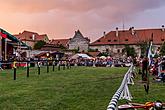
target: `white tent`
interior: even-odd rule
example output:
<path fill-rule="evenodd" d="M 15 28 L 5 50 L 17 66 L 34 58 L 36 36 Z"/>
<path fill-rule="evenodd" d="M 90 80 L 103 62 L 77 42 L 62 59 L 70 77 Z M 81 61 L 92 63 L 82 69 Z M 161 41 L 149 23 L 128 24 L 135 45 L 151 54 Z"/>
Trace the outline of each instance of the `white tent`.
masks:
<path fill-rule="evenodd" d="M 72 56 L 71 59 L 83 58 L 90 59 L 91 57 L 86 54 L 76 54 Z"/>
<path fill-rule="evenodd" d="M 99 57 L 102 59 L 106 59 L 106 57 L 104 56 Z"/>

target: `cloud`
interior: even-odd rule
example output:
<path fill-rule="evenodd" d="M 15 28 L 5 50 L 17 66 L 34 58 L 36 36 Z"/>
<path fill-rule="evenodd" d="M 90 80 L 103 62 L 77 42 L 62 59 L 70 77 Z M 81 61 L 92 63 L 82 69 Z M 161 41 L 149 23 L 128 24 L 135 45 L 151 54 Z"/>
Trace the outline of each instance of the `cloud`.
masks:
<path fill-rule="evenodd" d="M 0 14 L 4 16 L 0 18 L 0 23 L 6 27 L 10 27 L 13 32 L 17 29 L 18 31 L 25 29 L 36 30 L 36 31 L 48 33 L 52 37 L 50 38 L 57 37 L 55 38 L 64 37 L 72 37 L 72 34 L 74 34 L 74 30 L 78 29 L 78 28 L 84 32 L 86 36 L 91 35 L 93 40 L 98 34 L 103 32 L 101 31 L 107 30 L 111 28 L 116 24 L 122 21 L 123 17 L 126 17 L 128 21 L 133 20 L 138 13 L 142 13 L 148 10 L 153 10 L 162 6 L 164 6 L 165 2 L 164 0 L 4 0 L 0 0 L 0 8 L 1 6 Z"/>

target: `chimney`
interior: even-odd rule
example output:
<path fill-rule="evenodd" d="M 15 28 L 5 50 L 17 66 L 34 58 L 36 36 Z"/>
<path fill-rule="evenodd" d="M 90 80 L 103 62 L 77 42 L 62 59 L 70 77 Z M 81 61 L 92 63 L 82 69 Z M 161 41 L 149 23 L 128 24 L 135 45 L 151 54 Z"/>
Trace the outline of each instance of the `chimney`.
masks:
<path fill-rule="evenodd" d="M 118 27 L 116 27 L 116 37 L 118 37 L 119 36 Z"/>
<path fill-rule="evenodd" d="M 32 40 L 35 40 L 35 35 L 33 34 L 32 36 Z"/>
<path fill-rule="evenodd" d="M 164 33 L 165 29 L 164 25 L 162 25 L 162 26 L 162 30 Z"/>
<path fill-rule="evenodd" d="M 134 27 L 131 27 L 131 34 L 134 35 L 135 34 Z"/>
<path fill-rule="evenodd" d="M 103 33 L 103 37 L 105 38 L 106 34 L 105 30 Z"/>

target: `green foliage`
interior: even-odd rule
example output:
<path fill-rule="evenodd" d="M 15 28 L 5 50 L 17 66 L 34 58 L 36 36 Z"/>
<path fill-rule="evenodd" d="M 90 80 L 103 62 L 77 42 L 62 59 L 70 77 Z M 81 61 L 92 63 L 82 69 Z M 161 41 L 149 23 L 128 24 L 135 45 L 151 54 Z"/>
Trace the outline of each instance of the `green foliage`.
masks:
<path fill-rule="evenodd" d="M 64 50 L 67 48 L 65 47 L 61 44 L 60 43 L 59 47 Z"/>
<path fill-rule="evenodd" d="M 129 46 L 130 45 L 125 45 L 124 52 L 126 52 L 127 56 L 127 57 L 132 56 L 132 57 L 136 56 L 136 53 L 134 48 Z"/>
<path fill-rule="evenodd" d="M 146 49 L 147 51 L 148 43 L 145 41 L 141 41 L 143 42 L 139 42 L 139 45 L 141 50 L 141 54 L 142 56 L 146 56 Z"/>
<path fill-rule="evenodd" d="M 71 49 L 69 50 L 75 53 L 79 53 L 79 50 L 77 49 Z"/>
<path fill-rule="evenodd" d="M 39 42 L 35 43 L 34 48 L 35 49 L 40 49 L 47 43 L 44 41 L 37 41 Z"/>
<path fill-rule="evenodd" d="M 165 41 L 161 46 L 160 51 L 160 53 L 163 57 L 165 54 Z"/>
<path fill-rule="evenodd" d="M 80 51 L 80 47 L 78 45 L 77 51 L 79 52 Z"/>
<path fill-rule="evenodd" d="M 97 49 L 93 49 L 89 48 L 88 51 L 89 52 L 97 52 L 98 50 Z"/>
<path fill-rule="evenodd" d="M 98 55 L 100 56 L 107 56 L 105 57 L 109 56 L 109 53 L 105 52 L 103 52 Z"/>

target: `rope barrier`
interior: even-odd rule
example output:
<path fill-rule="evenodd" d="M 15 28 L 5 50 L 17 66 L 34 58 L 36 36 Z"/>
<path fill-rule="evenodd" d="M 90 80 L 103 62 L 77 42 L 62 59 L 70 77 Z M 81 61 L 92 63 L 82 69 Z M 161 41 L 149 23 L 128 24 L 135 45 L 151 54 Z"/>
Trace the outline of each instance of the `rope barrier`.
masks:
<path fill-rule="evenodd" d="M 131 100 L 132 98 L 131 94 L 130 93 L 128 88 L 128 84 L 134 84 L 132 77 L 133 78 L 132 72 L 133 72 L 135 68 L 134 69 L 133 63 L 125 75 L 122 82 L 120 86 L 116 92 L 113 96 L 107 108 L 107 110 L 117 110 L 118 106 L 117 108 L 118 100 L 123 99 Z"/>

